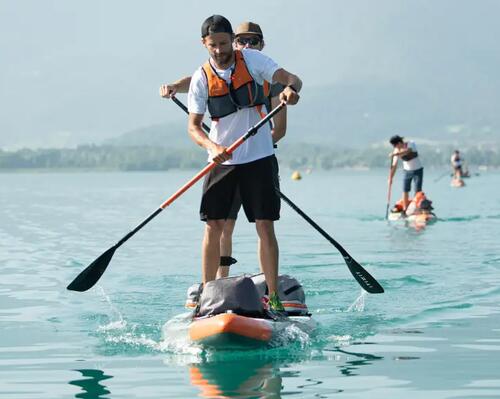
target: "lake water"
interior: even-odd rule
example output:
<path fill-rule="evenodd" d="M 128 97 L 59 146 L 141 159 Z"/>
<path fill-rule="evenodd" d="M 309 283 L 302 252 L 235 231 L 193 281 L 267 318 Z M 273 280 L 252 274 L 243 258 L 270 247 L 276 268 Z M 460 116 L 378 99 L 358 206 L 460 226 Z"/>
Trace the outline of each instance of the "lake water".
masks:
<path fill-rule="evenodd" d="M 191 398 L 199 397 L 400 398 L 500 398 L 500 173 L 484 172 L 467 180 L 465 189 L 450 188 L 448 178 L 433 182 L 442 171 L 427 170 L 423 187 L 433 202 L 439 221 L 419 231 L 401 224 L 391 225 L 384 221 L 387 171 L 315 171 L 294 182 L 286 170 L 282 172 L 282 191 L 331 235 L 386 288 L 384 295 L 363 294 L 336 249 L 285 204 L 277 228 L 281 254 L 281 272 L 296 276 L 305 287 L 309 307 L 320 326 L 312 337 L 292 330 L 280 346 L 263 350 L 232 352 L 202 352 L 188 342 L 181 322 L 173 318 L 183 313 L 186 288 L 200 279 L 200 248 L 203 226 L 197 215 L 201 185 L 193 187 L 116 252 L 105 274 L 94 288 L 84 293 L 69 292 L 64 287 L 87 265 L 139 223 L 194 174 L 194 170 L 153 173 L 0 173 L 0 396 L 4 398 Z M 258 271 L 254 227 L 240 217 L 235 232 L 233 273 Z M 399 171 L 393 197 L 398 197 L 401 176 Z"/>

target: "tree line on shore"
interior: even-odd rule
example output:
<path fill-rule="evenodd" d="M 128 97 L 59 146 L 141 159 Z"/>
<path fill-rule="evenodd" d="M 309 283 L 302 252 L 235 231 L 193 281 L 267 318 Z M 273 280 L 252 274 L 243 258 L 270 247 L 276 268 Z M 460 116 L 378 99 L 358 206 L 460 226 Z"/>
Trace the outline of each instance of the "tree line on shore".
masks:
<path fill-rule="evenodd" d="M 190 169 L 203 167 L 206 163 L 206 153 L 199 148 L 173 148 L 154 146 L 121 146 L 88 144 L 73 148 L 51 149 L 23 149 L 15 151 L 0 150 L 0 170 L 59 169 L 117 170 L 126 171 L 152 171 L 174 169 Z M 375 168 L 388 166 L 390 148 L 381 146 L 361 149 L 349 149 L 311 144 L 282 144 L 276 152 L 281 165 L 292 169 L 309 168 L 329 170 L 335 168 Z M 492 145 L 469 147 L 460 149 L 468 165 L 484 165 L 490 167 L 500 167 L 500 149 Z M 426 167 L 442 167 L 450 164 L 450 156 L 455 147 L 448 145 L 438 147 L 429 145 L 419 145 L 419 152 Z"/>

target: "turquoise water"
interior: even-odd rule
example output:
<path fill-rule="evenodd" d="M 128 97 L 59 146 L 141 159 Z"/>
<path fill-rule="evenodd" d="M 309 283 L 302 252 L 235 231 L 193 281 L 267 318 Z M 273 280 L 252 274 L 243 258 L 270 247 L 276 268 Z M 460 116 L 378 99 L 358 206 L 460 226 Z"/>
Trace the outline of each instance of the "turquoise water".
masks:
<path fill-rule="evenodd" d="M 427 171 L 424 188 L 434 203 L 439 220 L 421 231 L 400 224 L 390 225 L 384 220 L 387 171 L 336 171 L 307 173 L 300 182 L 289 179 L 291 171 L 282 171 L 282 191 L 347 249 L 386 289 L 385 295 L 364 295 L 336 250 L 285 204 L 277 229 L 281 253 L 281 271 L 295 276 L 304 284 L 309 306 L 319 325 L 313 336 L 291 329 L 270 349 L 241 352 L 203 352 L 188 342 L 182 317 L 186 288 L 200 278 L 199 252 L 203 225 L 197 218 L 200 185 L 191 189 L 116 252 L 108 269 L 96 287 L 85 293 L 68 292 L 65 287 L 84 267 L 128 232 L 193 175 L 193 171 L 154 173 L 40 173 L 0 174 L 0 398 L 184 398 L 204 397 L 397 398 L 483 398 L 500 396 L 500 173 L 486 172 L 467 180 L 467 187 L 454 190 L 446 179 L 432 182 L 443 171 Z M 234 255 L 239 261 L 232 271 L 254 273 L 257 269 L 255 232 L 242 218 L 235 229 Z"/>

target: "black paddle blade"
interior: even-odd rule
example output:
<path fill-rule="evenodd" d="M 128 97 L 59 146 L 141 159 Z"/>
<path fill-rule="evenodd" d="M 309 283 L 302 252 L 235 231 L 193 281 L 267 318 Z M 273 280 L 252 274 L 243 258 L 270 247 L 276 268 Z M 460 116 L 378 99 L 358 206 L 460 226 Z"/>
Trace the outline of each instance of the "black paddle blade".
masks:
<path fill-rule="evenodd" d="M 75 291 L 82 292 L 86 291 L 94 286 L 100 278 L 106 269 L 112 258 L 117 247 L 113 246 L 106 251 L 102 254 L 95 260 L 74 279 L 67 287 L 66 289 Z"/>
<path fill-rule="evenodd" d="M 358 282 L 364 290 L 372 294 L 385 293 L 383 288 L 374 277 L 372 277 L 368 271 L 367 271 L 352 258 L 349 256 L 343 255 L 344 259 L 349 269 L 353 276 Z"/>

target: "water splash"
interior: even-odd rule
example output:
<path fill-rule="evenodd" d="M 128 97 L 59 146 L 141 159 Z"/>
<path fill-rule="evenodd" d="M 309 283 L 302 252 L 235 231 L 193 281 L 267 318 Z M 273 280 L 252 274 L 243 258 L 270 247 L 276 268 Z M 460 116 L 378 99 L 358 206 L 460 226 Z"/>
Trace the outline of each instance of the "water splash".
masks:
<path fill-rule="evenodd" d="M 334 348 L 350 347 L 353 341 L 353 337 L 351 335 L 345 334 L 347 335 L 332 335 L 326 338 L 325 346 L 320 350 L 322 354 L 328 353 L 329 349 L 327 348 L 330 346 L 329 343 L 332 343 Z M 340 360 L 340 356 L 337 354 L 335 354 L 334 357 L 335 360 Z"/>
<path fill-rule="evenodd" d="M 159 346 L 159 350 L 163 352 L 167 352 L 178 355 L 192 355 L 196 356 L 200 355 L 202 351 L 200 347 L 196 346 L 189 338 L 188 330 L 192 315 L 192 312 L 186 312 L 173 317 L 165 323 L 162 328 L 162 337 Z"/>
<path fill-rule="evenodd" d="M 103 301 L 107 303 L 112 313 L 117 316 L 118 320 L 110 322 L 107 326 L 100 326 L 99 329 L 108 330 L 124 328 L 126 327 L 127 323 L 124 319 L 122 314 L 114 304 L 112 303 L 111 298 L 107 295 L 102 286 L 99 286 L 99 291 Z"/>
<path fill-rule="evenodd" d="M 116 330 L 124 330 L 127 326 L 127 322 L 124 320 L 119 320 L 117 321 L 112 321 L 104 326 L 100 326 L 98 327 L 98 331 L 102 332 L 106 332 Z"/>
<path fill-rule="evenodd" d="M 294 349 L 302 351 L 308 347 L 311 343 L 311 335 L 296 325 L 292 324 L 288 326 L 278 334 L 276 336 L 270 343 L 270 347 L 283 347 L 288 345 L 293 344 L 294 348 L 292 350 Z"/>
<path fill-rule="evenodd" d="M 145 333 L 139 331 L 142 327 L 135 323 L 131 323 L 127 322 L 120 311 L 113 303 L 110 296 L 104 290 L 101 285 L 99 287 L 99 293 L 103 302 L 107 303 L 111 314 L 109 317 L 110 321 L 103 325 L 98 325 L 97 332 L 102 335 L 105 343 L 111 345 L 108 349 L 123 351 L 128 351 L 132 348 L 140 352 L 149 351 L 159 351 L 159 343 Z"/>
<path fill-rule="evenodd" d="M 347 312 L 363 312 L 365 308 L 365 300 L 367 292 L 363 290 L 361 290 L 360 294 L 356 300 L 348 307 Z"/>
<path fill-rule="evenodd" d="M 136 347 L 140 349 L 148 348 L 149 349 L 155 351 L 159 349 L 159 344 L 155 341 L 144 334 L 137 335 L 131 332 L 126 333 L 115 336 L 110 335 L 106 336 L 106 342 L 112 344 L 124 344 L 130 347 Z"/>

